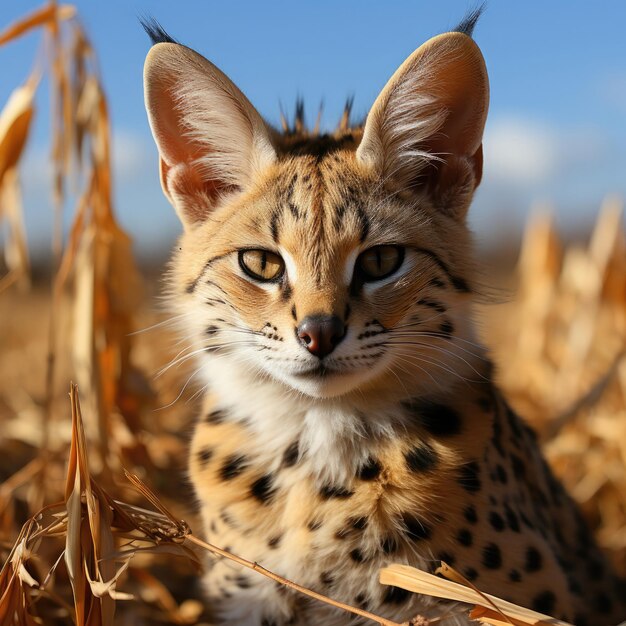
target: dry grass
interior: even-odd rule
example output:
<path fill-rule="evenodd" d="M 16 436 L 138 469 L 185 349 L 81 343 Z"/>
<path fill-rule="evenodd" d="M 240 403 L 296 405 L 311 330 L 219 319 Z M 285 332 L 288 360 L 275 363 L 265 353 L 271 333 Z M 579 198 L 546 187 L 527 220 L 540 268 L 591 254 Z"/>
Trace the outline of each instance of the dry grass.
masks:
<path fill-rule="evenodd" d="M 0 33 L 0 45 L 6 45 L 27 31 L 41 29 L 48 66 L 36 63 L 32 75 L 13 93 L 0 115 L 0 226 L 4 224 L 4 262 L 0 266 L 0 428 L 0 617 L 0 625 L 45 624 L 195 624 L 209 619 L 197 594 L 198 551 L 209 551 L 217 558 L 227 558 L 319 600 L 334 603 L 245 559 L 203 542 L 190 530 L 199 526 L 193 512 L 185 508 L 189 486 L 183 481 L 187 438 L 197 402 L 184 387 L 186 373 L 172 368 L 160 377 L 154 374 L 174 356 L 168 328 L 150 308 L 153 284 L 140 276 L 133 259 L 130 240 L 117 224 L 111 200 L 110 132 L 106 101 L 95 67 L 94 53 L 70 6 L 50 3 Z M 513 402 L 540 432 L 549 461 L 583 507 L 600 540 L 622 574 L 626 574 L 626 256 L 618 202 L 608 200 L 588 248 L 562 249 L 547 217 L 538 218 L 528 226 L 519 268 L 519 297 L 511 303 L 481 311 L 499 370 L 500 381 Z M 58 212 L 50 246 L 54 269 L 50 286 L 29 285 L 29 265 L 19 189 L 19 167 L 33 117 L 39 78 L 46 71 L 52 78 L 54 117 L 51 151 L 55 172 L 51 196 Z M 381 581 L 474 605 L 472 616 L 490 624 L 541 624 L 545 618 L 481 593 L 443 564 L 449 582 L 406 567 L 391 567 L 381 573 Z M 75 206 L 68 240 L 62 240 L 60 208 L 69 200 Z M 391 626 L 392 622 L 343 605 L 343 609 Z M 66 394 L 70 379 L 78 381 L 85 410 L 82 414 L 76 385 L 71 387 L 69 406 Z M 69 175 L 76 181 L 77 196 L 65 197 Z M 132 331 L 154 327 L 138 335 Z"/>

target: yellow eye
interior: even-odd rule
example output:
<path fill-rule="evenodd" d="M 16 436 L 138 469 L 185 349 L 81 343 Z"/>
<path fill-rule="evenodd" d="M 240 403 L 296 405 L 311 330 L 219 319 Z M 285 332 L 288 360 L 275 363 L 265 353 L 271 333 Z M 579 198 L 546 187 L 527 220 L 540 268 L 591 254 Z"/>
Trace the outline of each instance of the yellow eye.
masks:
<path fill-rule="evenodd" d="M 256 280 L 265 282 L 276 281 L 280 279 L 284 272 L 284 261 L 280 256 L 270 251 L 258 249 L 239 250 L 239 263 L 241 268 L 247 275 Z"/>
<path fill-rule="evenodd" d="M 357 270 L 361 273 L 362 277 L 365 281 L 374 281 L 386 278 L 398 270 L 402 263 L 404 258 L 404 248 L 398 246 L 388 245 L 382 245 L 373 247 L 363 252 L 357 259 Z"/>

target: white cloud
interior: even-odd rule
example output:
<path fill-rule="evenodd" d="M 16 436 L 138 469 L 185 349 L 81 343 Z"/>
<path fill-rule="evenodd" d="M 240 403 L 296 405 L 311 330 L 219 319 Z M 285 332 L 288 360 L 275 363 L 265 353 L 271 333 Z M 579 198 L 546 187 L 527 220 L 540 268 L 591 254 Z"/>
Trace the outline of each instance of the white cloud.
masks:
<path fill-rule="evenodd" d="M 595 128 L 576 127 L 572 128 L 559 128 L 540 121 L 518 117 L 502 117 L 488 123 L 484 141 L 485 178 L 488 183 L 492 183 L 529 189 L 548 186 L 560 177 L 582 168 L 594 169 L 608 154 L 611 142 L 609 138 Z"/>
<path fill-rule="evenodd" d="M 626 152 L 618 140 L 595 127 L 559 126 L 529 118 L 506 116 L 488 121 L 484 144 L 484 180 L 479 188 L 470 217 L 475 230 L 488 238 L 503 228 L 519 229 L 525 221 L 532 206 L 546 204 L 551 205 L 564 228 L 576 228 L 587 221 L 592 222 L 604 196 L 609 193 L 626 193 L 626 185 L 623 175 Z"/>
<path fill-rule="evenodd" d="M 554 173 L 559 163 L 559 144 L 554 132 L 546 125 L 527 120 L 512 118 L 502 118 L 489 123 L 484 140 L 485 178 L 506 183 L 526 185 L 539 183 L 549 179 Z"/>
<path fill-rule="evenodd" d="M 123 130 L 114 132 L 111 141 L 114 184 L 120 184 L 135 181 L 137 176 L 142 174 L 148 170 L 158 172 L 158 165 L 155 148 L 150 139 Z M 27 148 L 22 170 L 24 185 L 30 189 L 34 189 L 41 192 L 44 196 L 48 194 L 51 186 L 53 168 L 50 156 L 50 149 L 45 143 Z"/>
<path fill-rule="evenodd" d="M 114 132 L 112 139 L 112 159 L 116 180 L 121 183 L 134 180 L 137 175 L 142 174 L 148 169 L 153 170 L 158 176 L 158 164 L 155 145 L 149 138 L 141 136 L 123 130 Z"/>

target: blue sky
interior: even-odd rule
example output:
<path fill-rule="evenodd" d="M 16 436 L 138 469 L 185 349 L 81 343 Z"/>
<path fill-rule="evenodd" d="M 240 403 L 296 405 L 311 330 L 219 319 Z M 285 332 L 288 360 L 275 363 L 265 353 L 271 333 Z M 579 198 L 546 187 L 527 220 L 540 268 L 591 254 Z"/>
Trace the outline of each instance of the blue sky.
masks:
<path fill-rule="evenodd" d="M 364 115 L 380 89 L 405 57 L 427 38 L 454 26 L 473 5 L 465 1 L 385 0 L 293 2 L 130 0 L 77 0 L 78 11 L 98 54 L 104 87 L 110 99 L 115 156 L 116 207 L 120 220 L 135 238 L 140 249 L 160 251 L 180 230 L 173 212 L 161 195 L 156 166 L 157 158 L 143 109 L 142 66 L 149 45 L 136 17 L 151 14 L 176 38 L 202 53 L 224 70 L 270 122 L 278 122 L 279 102 L 289 110 L 297 95 L 303 96 L 313 119 L 320 100 L 324 101 L 324 124 L 334 126 L 347 96 L 355 95 L 355 113 Z M 489 242 L 502 228 L 519 229 L 532 205 L 547 201 L 554 205 L 559 224 L 564 228 L 593 219 L 604 196 L 614 191 L 626 196 L 626 37 L 622 34 L 626 18 L 626 3 L 621 0 L 550 2 L 492 0 L 474 33 L 486 59 L 491 85 L 491 105 L 485 140 L 485 178 L 474 203 L 470 220 L 480 239 Z M 35 242 L 47 241 L 50 212 L 47 189 L 49 183 L 47 85 L 42 85 L 39 116 L 29 145 L 24 178 L 27 226 Z M 34 35 L 0 49 L 0 98 L 3 102 L 29 72 L 40 36 Z M 4 25 L 40 3 L 23 0 L 0 5 L 0 25 Z"/>

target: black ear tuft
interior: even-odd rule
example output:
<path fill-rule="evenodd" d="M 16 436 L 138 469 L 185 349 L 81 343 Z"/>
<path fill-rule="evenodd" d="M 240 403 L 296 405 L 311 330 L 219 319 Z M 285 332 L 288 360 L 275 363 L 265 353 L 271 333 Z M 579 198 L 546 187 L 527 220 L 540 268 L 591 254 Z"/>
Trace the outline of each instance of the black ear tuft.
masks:
<path fill-rule="evenodd" d="M 159 43 L 180 43 L 174 39 L 167 33 L 156 19 L 152 17 L 141 17 L 139 20 L 143 28 L 150 38 L 153 46 Z"/>
<path fill-rule="evenodd" d="M 457 27 L 453 29 L 453 32 L 459 32 L 471 37 L 472 37 L 475 26 L 484 11 L 486 6 L 486 2 L 484 2 L 468 13 L 463 19 Z"/>

